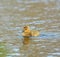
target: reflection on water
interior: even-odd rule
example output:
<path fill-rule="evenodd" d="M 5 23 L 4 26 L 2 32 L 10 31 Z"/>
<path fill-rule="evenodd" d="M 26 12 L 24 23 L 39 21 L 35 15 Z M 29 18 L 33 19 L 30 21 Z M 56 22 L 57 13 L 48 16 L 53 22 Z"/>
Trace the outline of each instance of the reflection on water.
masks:
<path fill-rule="evenodd" d="M 60 0 L 0 0 L 0 57 L 60 57 Z M 32 30 L 38 30 L 40 33 L 41 34 L 37 37 L 22 37 L 22 27 L 26 25 L 29 25 L 30 26 Z"/>
<path fill-rule="evenodd" d="M 29 44 L 31 39 L 29 37 L 25 37 L 24 36 L 23 41 L 24 46 L 26 43 L 26 45 Z"/>
<path fill-rule="evenodd" d="M 0 43 L 0 57 L 5 57 L 7 53 L 7 49 L 5 47 L 5 43 L 1 42 Z"/>

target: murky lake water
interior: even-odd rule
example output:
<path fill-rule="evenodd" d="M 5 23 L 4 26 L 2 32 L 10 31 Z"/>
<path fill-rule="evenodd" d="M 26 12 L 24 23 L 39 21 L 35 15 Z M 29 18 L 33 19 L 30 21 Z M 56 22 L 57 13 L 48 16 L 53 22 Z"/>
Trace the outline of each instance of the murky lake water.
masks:
<path fill-rule="evenodd" d="M 60 0 L 0 0 L 0 57 L 60 57 Z M 22 34 L 22 30 L 23 26 L 26 26 L 24 25 L 28 25 L 30 26 L 32 30 L 37 30 L 41 33 L 40 34 L 38 37 L 24 38 L 23 39 L 21 32 Z"/>

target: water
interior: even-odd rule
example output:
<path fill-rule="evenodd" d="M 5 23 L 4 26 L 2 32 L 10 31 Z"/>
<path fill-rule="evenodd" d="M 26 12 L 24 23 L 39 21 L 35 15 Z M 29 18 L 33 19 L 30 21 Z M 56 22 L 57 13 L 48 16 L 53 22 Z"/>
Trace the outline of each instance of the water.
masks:
<path fill-rule="evenodd" d="M 0 0 L 0 57 L 60 57 L 60 0 Z M 22 30 L 23 26 L 26 26 L 24 25 L 29 25 L 32 30 L 38 30 L 40 33 L 40 35 L 36 37 L 29 37 L 31 38 L 25 37 L 25 39 L 22 35 Z"/>

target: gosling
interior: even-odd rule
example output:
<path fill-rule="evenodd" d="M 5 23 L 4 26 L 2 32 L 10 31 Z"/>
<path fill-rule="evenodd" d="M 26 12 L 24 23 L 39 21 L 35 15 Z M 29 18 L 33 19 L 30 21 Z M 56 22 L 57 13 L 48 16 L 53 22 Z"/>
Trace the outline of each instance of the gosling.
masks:
<path fill-rule="evenodd" d="M 25 26 L 23 27 L 23 31 L 22 35 L 26 37 L 34 36 L 38 36 L 39 34 L 39 32 L 35 30 L 30 30 L 30 27 L 29 26 Z"/>

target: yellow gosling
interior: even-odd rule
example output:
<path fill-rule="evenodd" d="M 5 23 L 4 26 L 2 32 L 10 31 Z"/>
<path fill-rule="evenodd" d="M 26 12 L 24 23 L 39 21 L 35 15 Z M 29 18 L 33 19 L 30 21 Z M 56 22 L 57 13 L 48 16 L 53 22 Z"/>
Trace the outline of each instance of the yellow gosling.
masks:
<path fill-rule="evenodd" d="M 35 30 L 30 30 L 30 27 L 28 26 L 24 26 L 22 35 L 25 36 L 29 36 L 27 37 L 32 36 L 38 36 L 39 34 L 39 32 Z"/>

